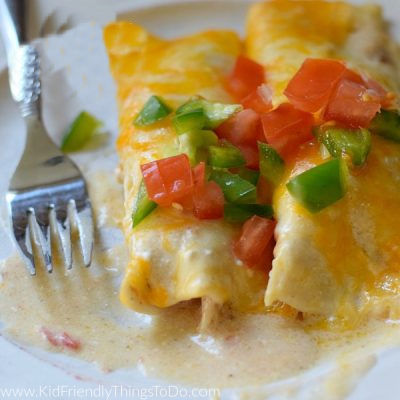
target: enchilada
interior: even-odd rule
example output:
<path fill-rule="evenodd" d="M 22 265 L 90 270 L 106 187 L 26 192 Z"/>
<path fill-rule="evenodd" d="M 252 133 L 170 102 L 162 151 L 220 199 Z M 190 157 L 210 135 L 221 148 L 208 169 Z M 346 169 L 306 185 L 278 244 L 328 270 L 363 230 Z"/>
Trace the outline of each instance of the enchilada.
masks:
<path fill-rule="evenodd" d="M 199 220 L 176 204 L 172 207 L 159 207 L 134 229 L 132 222 L 132 213 L 142 177 L 140 165 L 150 161 L 179 154 L 179 141 L 170 118 L 165 119 L 147 127 L 133 124 L 134 119 L 151 95 L 163 96 L 169 107 L 176 108 L 194 95 L 199 95 L 209 100 L 226 103 L 231 100 L 223 85 L 223 78 L 233 66 L 235 59 L 242 51 L 242 45 L 237 35 L 231 32 L 214 31 L 175 40 L 167 41 L 153 37 L 143 29 L 133 24 L 118 21 L 105 29 L 105 42 L 109 53 L 111 70 L 118 86 L 121 134 L 118 140 L 118 150 L 121 158 L 125 195 L 125 210 L 124 229 L 131 255 L 131 259 L 121 291 L 122 302 L 139 311 L 154 312 L 159 308 L 170 306 L 181 301 L 198 298 L 211 299 L 204 302 L 206 310 L 210 308 L 209 304 L 230 302 L 235 308 L 245 310 L 260 308 L 266 283 L 266 272 L 241 268 L 231 251 L 231 242 L 238 233 L 238 228 L 221 220 Z"/>
<path fill-rule="evenodd" d="M 373 134 L 371 149 L 364 167 L 351 167 L 348 192 L 343 200 L 314 215 L 300 208 L 285 186 L 290 177 L 306 169 L 324 162 L 318 144 L 305 147 L 289 164 L 286 177 L 276 192 L 274 204 L 277 215 L 277 245 L 275 249 L 275 257 L 265 297 L 266 306 L 280 301 L 304 312 L 343 317 L 350 321 L 357 321 L 360 313 L 374 310 L 379 313 L 387 313 L 388 309 L 395 313 L 393 298 L 397 294 L 396 284 L 400 259 L 397 246 L 400 238 L 399 219 L 400 190 L 398 183 L 400 168 L 400 146 Z M 286 100 L 284 92 L 293 76 L 307 57 L 343 60 L 355 71 L 376 80 L 388 90 L 396 92 L 399 86 L 399 54 L 397 46 L 389 36 L 379 7 L 374 5 L 356 6 L 341 2 L 333 3 L 314 1 L 300 2 L 279 1 L 256 5 L 251 9 L 248 19 L 248 33 L 246 43 L 247 54 L 265 66 L 269 83 L 274 89 L 276 104 Z"/>
<path fill-rule="evenodd" d="M 225 304 L 242 311 L 283 309 L 293 315 L 298 312 L 353 320 L 362 311 L 386 312 L 397 292 L 399 201 L 400 152 L 397 133 L 396 92 L 399 86 L 397 45 L 390 39 L 378 6 L 354 6 L 340 2 L 281 0 L 252 6 L 247 21 L 247 34 L 244 48 L 237 36 L 231 32 L 214 31 L 170 41 L 155 38 L 138 26 L 123 22 L 112 24 L 105 29 L 105 42 L 109 54 L 111 70 L 117 83 L 121 132 L 118 144 L 124 181 L 126 215 L 123 227 L 132 258 L 120 293 L 123 302 L 138 311 L 149 312 L 191 299 L 203 299 L 204 311 Z M 202 187 L 200 201 L 196 186 L 196 171 L 202 170 L 208 192 Z M 274 259 L 270 274 L 274 227 L 276 219 Z M 390 133 L 385 132 L 385 125 L 389 119 Z"/>

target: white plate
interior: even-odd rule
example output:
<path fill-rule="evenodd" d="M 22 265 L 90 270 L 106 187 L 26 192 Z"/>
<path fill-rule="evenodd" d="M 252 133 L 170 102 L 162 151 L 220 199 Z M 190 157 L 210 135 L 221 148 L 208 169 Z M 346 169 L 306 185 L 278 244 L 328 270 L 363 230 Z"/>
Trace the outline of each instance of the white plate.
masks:
<path fill-rule="evenodd" d="M 90 111 L 105 119 L 109 129 L 116 133 L 116 110 L 114 102 L 114 87 L 107 70 L 107 65 L 99 29 L 93 26 L 85 26 L 60 38 L 52 38 L 45 45 L 51 71 L 45 72 L 45 88 L 47 95 L 44 100 L 45 120 L 56 140 L 60 138 L 63 129 L 84 103 Z M 126 385 L 140 387 L 169 384 L 145 377 L 138 370 L 120 371 L 104 375 L 92 365 L 60 355 L 47 353 L 40 350 L 23 348 L 0 337 L 0 399 L 6 397 L 3 388 L 36 389 L 36 395 L 40 395 L 39 388 L 42 384 L 42 398 L 49 394 L 49 384 L 55 390 L 62 384 L 72 392 L 54 392 L 53 396 L 61 399 L 78 398 L 78 388 L 96 390 L 91 397 L 107 398 L 106 390 L 114 390 L 112 385 Z M 184 2 L 158 1 L 139 1 L 123 0 L 112 2 L 102 0 L 102 22 L 107 12 L 111 19 L 116 11 L 121 19 L 131 19 L 157 34 L 167 37 L 177 36 L 209 28 L 230 28 L 243 33 L 244 17 L 249 2 L 244 0 L 228 1 L 194 1 Z M 18 160 L 23 140 L 23 126 L 15 106 L 9 98 L 7 77 L 4 71 L 0 73 L 0 171 L 0 196 L 4 195 L 10 175 Z M 400 362 L 400 350 L 388 350 L 379 356 L 377 363 L 364 377 L 349 398 L 353 400 L 398 399 L 400 391 L 400 384 L 397 373 Z M 303 389 L 296 394 L 287 394 L 288 398 L 305 399 L 321 398 L 317 391 L 320 376 L 325 370 L 318 367 L 304 378 L 293 378 L 288 382 L 304 382 Z M 400 19 L 400 3 L 392 0 L 382 1 L 388 19 L 394 21 Z M 0 258 L 8 253 L 12 247 L 3 228 L 0 232 Z M 271 386 L 277 394 L 271 398 L 286 399 L 283 388 L 287 386 L 286 382 L 280 382 Z M 79 91 L 63 92 L 61 97 L 60 77 L 66 81 L 66 87 L 79 87 Z M 80 39 L 79 29 L 87 30 L 91 33 L 84 42 Z M 233 391 L 223 392 L 223 399 L 234 398 Z M 93 96 L 99 89 L 100 82 L 105 96 Z M 6 221 L 4 203 L 2 207 L 2 221 Z M 113 391 L 111 398 L 124 398 Z M 64 70 L 67 64 L 72 70 L 67 75 Z M 67 110 L 59 106 L 68 100 Z M 30 393 L 21 393 L 22 398 L 28 398 Z M 400 35 L 400 25 L 393 28 Z M 185 395 L 173 398 L 187 398 Z M 363 360 L 367 363 L 372 360 Z"/>

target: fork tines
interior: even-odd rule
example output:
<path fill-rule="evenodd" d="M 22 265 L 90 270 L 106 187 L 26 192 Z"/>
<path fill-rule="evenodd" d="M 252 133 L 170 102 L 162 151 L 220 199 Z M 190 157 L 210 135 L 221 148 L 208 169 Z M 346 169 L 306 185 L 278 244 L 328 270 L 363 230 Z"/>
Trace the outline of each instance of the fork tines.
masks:
<path fill-rule="evenodd" d="M 12 226 L 15 238 L 29 269 L 31 275 L 35 275 L 37 266 L 42 264 L 49 273 L 53 271 L 54 251 L 58 252 L 59 257 L 67 270 L 71 269 L 73 260 L 72 253 L 73 244 L 75 243 L 83 263 L 86 267 L 90 266 L 93 248 L 93 232 L 92 211 L 90 202 L 87 196 L 85 184 L 80 178 L 71 182 L 32 189 L 13 191 L 8 191 L 7 198 L 12 218 Z M 79 192 L 79 196 L 68 198 L 70 196 Z"/>
<path fill-rule="evenodd" d="M 7 194 L 7 198 L 14 236 L 32 276 L 36 273 L 36 266 L 42 262 L 49 273 L 53 270 L 52 249 L 59 248 L 62 258 L 67 269 L 72 267 L 73 237 L 77 238 L 84 266 L 90 266 L 93 247 L 93 231 L 92 212 L 84 177 L 79 169 L 72 160 L 60 151 L 50 138 L 43 122 L 41 110 L 40 54 L 33 44 L 29 43 L 25 28 L 28 2 L 17 0 L 0 1 L 0 32 L 4 41 L 7 55 L 10 88 L 12 97 L 17 104 L 26 126 L 26 143 L 21 159 L 11 180 Z"/>

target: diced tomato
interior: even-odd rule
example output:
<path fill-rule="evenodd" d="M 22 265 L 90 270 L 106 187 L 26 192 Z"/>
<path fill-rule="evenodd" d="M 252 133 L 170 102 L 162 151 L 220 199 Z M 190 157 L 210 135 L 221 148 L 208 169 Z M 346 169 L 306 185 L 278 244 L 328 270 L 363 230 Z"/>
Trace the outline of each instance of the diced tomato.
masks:
<path fill-rule="evenodd" d="M 237 58 L 233 71 L 228 78 L 227 88 L 233 97 L 239 101 L 243 98 L 248 95 L 264 82 L 264 70 L 263 66 L 248 58 L 241 55 Z"/>
<path fill-rule="evenodd" d="M 223 217 L 224 205 L 224 196 L 222 190 L 219 185 L 212 181 L 206 183 L 201 187 L 196 187 L 193 196 L 193 212 L 196 217 L 200 219 L 218 219 Z"/>
<path fill-rule="evenodd" d="M 183 197 L 177 201 L 185 210 L 190 211 L 194 211 L 194 197 L 195 193 L 204 187 L 206 183 L 206 167 L 205 162 L 200 162 L 199 164 L 192 168 L 193 180 L 194 187 L 191 193 Z"/>
<path fill-rule="evenodd" d="M 342 80 L 346 79 L 350 81 L 361 85 L 368 89 L 368 93 L 372 98 L 376 98 L 380 102 L 382 107 L 387 108 L 391 107 L 393 100 L 393 95 L 384 89 L 381 84 L 374 80 L 366 76 L 362 76 L 354 71 L 346 68 L 346 72 L 342 78 Z"/>
<path fill-rule="evenodd" d="M 236 145 L 243 144 L 256 144 L 256 142 L 262 132 L 261 126 L 260 117 L 256 112 L 251 109 L 246 109 L 236 114 L 219 126 L 216 130 L 217 135 L 222 139 L 225 139 Z"/>
<path fill-rule="evenodd" d="M 334 120 L 344 125 L 352 128 L 367 127 L 373 118 L 380 109 L 381 105 L 379 99 L 371 95 L 366 87 L 360 84 L 347 80 L 342 80 L 333 94 L 330 100 L 324 115 L 324 120 Z"/>
<path fill-rule="evenodd" d="M 389 92 L 384 89 L 378 82 L 370 78 L 364 78 L 365 83 L 368 89 L 370 89 L 369 93 L 374 97 L 375 96 L 379 99 L 381 106 L 385 108 L 388 108 L 392 107 L 395 97 L 394 93 Z"/>
<path fill-rule="evenodd" d="M 364 82 L 367 88 L 370 89 L 376 93 L 376 95 L 380 97 L 381 98 L 385 98 L 387 95 L 387 91 L 376 81 L 370 78 L 366 77 L 365 79 L 364 77 Z"/>
<path fill-rule="evenodd" d="M 309 59 L 305 60 L 300 68 L 289 83 L 284 92 L 290 103 L 300 110 L 313 113 L 319 111 L 327 105 L 330 96 L 336 85 L 342 77 L 346 70 L 345 65 L 340 61 L 325 59 Z"/>
<path fill-rule="evenodd" d="M 80 349 L 81 347 L 81 343 L 77 340 L 72 338 L 69 334 L 65 332 L 59 333 L 55 333 L 44 327 L 43 328 L 42 326 L 41 331 L 44 336 L 53 346 L 58 347 L 63 347 L 76 351 Z"/>
<path fill-rule="evenodd" d="M 246 167 L 257 170 L 259 169 L 259 154 L 258 147 L 255 145 L 237 145 L 237 146 L 241 151 L 246 161 Z"/>
<path fill-rule="evenodd" d="M 259 113 L 265 113 L 273 109 L 272 98 L 272 91 L 270 87 L 264 84 L 257 88 L 257 89 L 241 100 L 241 103 L 245 109 L 251 109 Z"/>
<path fill-rule="evenodd" d="M 204 186 L 205 182 L 205 162 L 201 162 L 193 168 L 193 178 L 194 184 L 196 187 L 200 187 Z"/>
<path fill-rule="evenodd" d="M 274 256 L 273 254 L 276 243 L 274 239 L 275 238 L 272 238 L 266 247 L 259 260 L 252 268 L 254 269 L 263 271 L 267 273 L 271 270 L 272 267 L 272 263 Z"/>
<path fill-rule="evenodd" d="M 260 176 L 257 185 L 257 201 L 261 204 L 271 204 L 272 202 L 272 198 L 274 189 L 273 185 L 269 182 L 262 176 Z"/>
<path fill-rule="evenodd" d="M 363 85 L 365 84 L 365 82 L 362 76 L 356 72 L 348 68 L 346 68 L 341 80 L 345 80 L 345 79 L 353 82 L 356 83 Z"/>
<path fill-rule="evenodd" d="M 300 145 L 308 141 L 313 139 L 312 131 L 313 117 L 310 113 L 308 113 L 295 109 L 292 104 L 284 103 L 274 110 L 262 116 L 262 124 L 265 137 L 268 143 L 284 157 L 289 155 L 295 153 Z"/>
<path fill-rule="evenodd" d="M 195 192 L 196 188 L 200 188 L 204 187 L 206 181 L 205 170 L 205 164 L 204 162 L 200 162 L 199 164 L 192 168 L 193 180 L 194 186 L 194 190 Z M 183 208 L 184 209 L 189 211 L 193 211 L 193 193 L 191 193 L 181 198 L 178 202 Z"/>
<path fill-rule="evenodd" d="M 381 97 L 385 97 L 387 94 L 386 90 L 377 82 L 374 80 L 366 76 L 362 76 L 356 72 L 350 69 L 346 68 L 346 70 L 341 80 L 348 80 L 355 83 L 359 84 L 365 87 L 365 88 L 373 90 L 376 94 L 376 95 Z"/>
<path fill-rule="evenodd" d="M 257 265 L 262 255 L 273 237 L 275 226 L 276 225 L 275 221 L 257 216 L 253 216 L 243 224 L 241 235 L 238 241 L 234 245 L 234 254 L 245 264 L 250 267 Z"/>
<path fill-rule="evenodd" d="M 193 194 L 190 194 L 180 199 L 173 204 L 177 204 L 181 205 L 184 210 L 189 211 L 193 211 Z"/>
<path fill-rule="evenodd" d="M 171 157 L 155 161 L 142 165 L 141 168 L 148 195 L 151 200 L 162 206 L 168 206 L 182 198 L 192 193 L 194 186 L 192 172 L 188 156 L 185 153 L 180 155 Z"/>

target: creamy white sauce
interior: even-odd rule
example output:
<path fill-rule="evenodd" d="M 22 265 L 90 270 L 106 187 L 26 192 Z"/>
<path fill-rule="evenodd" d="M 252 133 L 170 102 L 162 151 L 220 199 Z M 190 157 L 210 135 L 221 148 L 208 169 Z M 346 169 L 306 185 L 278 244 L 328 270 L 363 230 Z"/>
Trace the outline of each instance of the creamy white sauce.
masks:
<path fill-rule="evenodd" d="M 396 328 L 381 321 L 348 333 L 310 329 L 305 322 L 271 314 L 233 314 L 227 308 L 222 314 L 219 322 L 206 334 L 200 335 L 198 331 L 200 312 L 199 302 L 194 301 L 163 310 L 158 315 L 150 316 L 136 313 L 119 304 L 118 291 L 128 256 L 118 227 L 123 216 L 122 190 L 110 173 L 103 172 L 89 175 L 90 191 L 99 230 L 93 266 L 89 269 L 77 265 L 67 273 L 58 265 L 51 276 L 39 269 L 35 278 L 29 276 L 21 259 L 16 254 L 0 264 L 0 319 L 5 325 L 5 333 L 19 343 L 36 346 L 52 351 L 61 351 L 88 361 L 97 363 L 105 371 L 126 367 L 139 367 L 144 373 L 173 381 L 211 387 L 240 387 L 250 385 L 259 385 L 296 375 L 309 369 L 324 358 L 335 358 L 340 354 L 356 350 L 369 355 L 374 347 L 397 341 Z M 55 346 L 48 341 L 43 333 L 43 327 L 58 335 L 65 333 L 80 343 L 80 348 L 76 350 Z M 326 384 L 327 390 L 342 385 L 345 374 L 338 373 Z"/>

